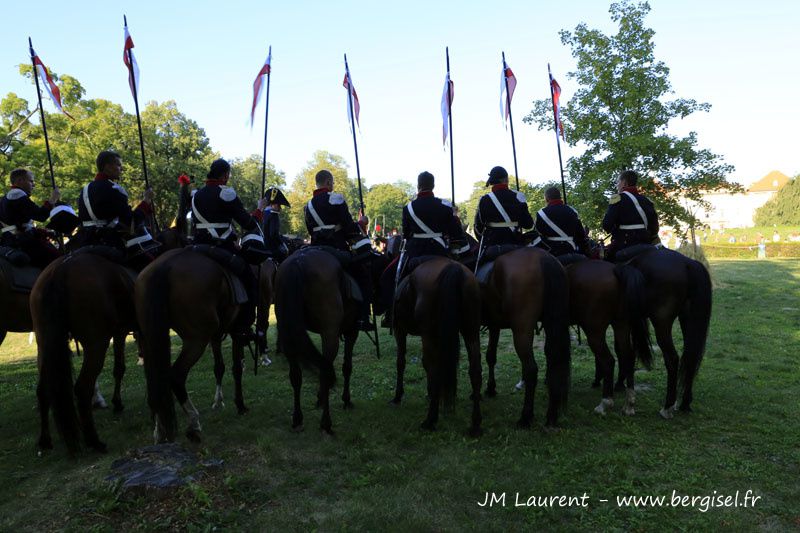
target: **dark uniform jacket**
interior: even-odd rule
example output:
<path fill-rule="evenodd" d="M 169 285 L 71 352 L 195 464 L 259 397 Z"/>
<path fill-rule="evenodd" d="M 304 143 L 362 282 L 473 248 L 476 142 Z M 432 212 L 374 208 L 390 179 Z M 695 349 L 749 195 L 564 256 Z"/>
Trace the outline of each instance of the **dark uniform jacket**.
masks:
<path fill-rule="evenodd" d="M 534 224 L 525 197 L 522 193 L 508 189 L 508 185 L 504 183 L 493 185 L 491 193 L 484 196 L 480 199 L 475 217 L 474 226 L 476 237 L 481 240 L 484 248 L 495 245 L 522 244 L 522 231 L 532 228 Z M 496 198 L 508 217 L 510 223 L 506 221 L 492 200 L 490 194 Z"/>
<path fill-rule="evenodd" d="M 287 248 L 283 237 L 280 232 L 280 222 L 279 213 L 267 207 L 260 216 L 262 221 L 262 225 L 264 236 L 264 242 L 267 252 L 273 257 L 279 259 L 285 258 L 287 254 Z"/>
<path fill-rule="evenodd" d="M 118 227 L 124 230 L 129 230 L 132 226 L 137 226 L 143 223 L 152 210 L 148 203 L 141 202 L 134 211 L 128 203 L 128 194 L 122 186 L 111 180 L 104 173 L 98 173 L 93 181 L 88 184 L 81 192 L 78 199 L 78 214 L 83 227 L 104 227 L 115 220 Z M 91 212 L 85 201 L 87 194 L 91 208 Z"/>
<path fill-rule="evenodd" d="M 332 192 L 325 187 L 314 191 L 312 198 L 304 208 L 304 214 L 306 226 L 311 238 L 311 245 L 326 245 L 342 250 L 349 251 L 348 240 L 363 233 L 352 217 L 342 194 Z M 313 207 L 313 212 L 320 218 L 317 220 L 312 213 L 309 204 Z"/>
<path fill-rule="evenodd" d="M 23 190 L 13 186 L 9 191 L 0 201 L 0 243 L 10 245 L 23 233 L 29 233 L 32 229 L 31 220 L 45 221 L 49 216 L 52 207 L 50 203 L 46 202 L 41 206 L 37 206 Z"/>
<path fill-rule="evenodd" d="M 217 180 L 206 180 L 206 185 L 195 192 L 192 199 L 192 209 L 195 226 L 195 242 L 203 244 L 218 243 L 232 243 L 237 237 L 231 222 L 236 221 L 244 230 L 249 231 L 257 229 L 258 221 L 245 210 L 234 189 Z"/>
<path fill-rule="evenodd" d="M 409 259 L 426 255 L 434 255 L 447 256 L 449 252 L 449 245 L 462 246 L 467 242 L 459 220 L 455 215 L 452 206 L 449 201 L 435 197 L 432 191 L 421 191 L 414 200 L 404 207 L 402 217 L 402 230 L 403 236 L 406 240 L 406 254 Z M 410 208 L 423 224 L 427 226 L 427 229 L 421 228 L 410 214 Z M 428 230 L 434 235 L 424 236 L 429 234 Z M 470 247 L 466 243 L 466 251 Z"/>
<path fill-rule="evenodd" d="M 543 242 L 548 246 L 551 253 L 556 256 L 572 253 L 581 253 L 585 255 L 589 254 L 587 235 L 576 211 L 571 207 L 564 204 L 561 199 L 548 201 L 548 205 L 538 212 L 535 227 Z M 545 221 L 545 217 L 563 232 L 566 236 L 561 235 Z"/>
<path fill-rule="evenodd" d="M 656 211 L 651 201 L 639 193 L 637 187 L 625 187 L 622 193 L 612 196 L 609 201 L 609 206 L 602 223 L 603 229 L 612 235 L 612 246 L 618 250 L 632 245 L 646 243 L 653 243 L 657 237 L 659 226 Z M 626 193 L 634 196 L 644 214 L 644 219 L 632 199 Z"/>

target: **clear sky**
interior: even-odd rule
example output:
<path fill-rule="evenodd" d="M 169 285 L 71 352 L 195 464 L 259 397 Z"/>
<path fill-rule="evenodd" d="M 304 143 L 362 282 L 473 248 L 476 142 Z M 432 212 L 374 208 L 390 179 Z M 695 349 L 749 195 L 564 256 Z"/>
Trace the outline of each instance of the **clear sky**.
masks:
<path fill-rule="evenodd" d="M 249 123 L 252 83 L 265 58 L 269 44 L 273 49 L 268 146 L 268 159 L 292 180 L 318 148 L 346 157 L 355 176 L 355 159 L 346 114 L 343 54 L 347 53 L 352 76 L 361 101 L 361 127 L 358 139 L 361 173 L 367 185 L 404 179 L 412 182 L 422 169 L 436 174 L 438 195 L 449 196 L 449 152 L 442 148 L 440 102 L 445 72 L 445 45 L 450 47 L 451 73 L 455 86 L 453 117 L 457 200 L 467 197 L 474 181 L 484 178 L 491 167 L 500 163 L 513 173 L 510 133 L 502 128 L 499 107 L 501 50 L 519 80 L 512 106 L 520 176 L 537 183 L 558 177 L 558 162 L 553 132 L 539 132 L 521 121 L 535 99 L 549 97 L 546 66 L 549 61 L 567 99 L 575 89 L 565 75 L 575 66 L 568 49 L 561 44 L 557 33 L 583 22 L 607 32 L 613 30 L 605 1 L 541 2 L 406 1 L 402 2 L 310 1 L 280 2 L 140 0 L 133 2 L 45 1 L 4 3 L 0 50 L 0 96 L 12 91 L 29 100 L 35 100 L 34 88 L 17 74 L 17 64 L 28 61 L 26 37 L 31 36 L 38 54 L 52 70 L 76 76 L 86 89 L 88 98 L 107 98 L 134 112 L 122 58 L 122 14 L 127 14 L 141 75 L 141 100 L 175 100 L 180 110 L 203 126 L 214 148 L 228 159 L 261 152 L 264 121 L 262 103 L 252 132 Z M 656 56 L 671 68 L 671 79 L 676 95 L 711 103 L 713 109 L 674 125 L 675 133 L 698 131 L 700 145 L 722 155 L 737 168 L 731 178 L 746 184 L 775 169 L 792 176 L 800 172 L 800 151 L 795 130 L 800 121 L 800 67 L 797 28 L 800 21 L 800 1 L 652 0 L 647 25 L 655 30 Z M 566 146 L 564 160 L 574 152 Z"/>

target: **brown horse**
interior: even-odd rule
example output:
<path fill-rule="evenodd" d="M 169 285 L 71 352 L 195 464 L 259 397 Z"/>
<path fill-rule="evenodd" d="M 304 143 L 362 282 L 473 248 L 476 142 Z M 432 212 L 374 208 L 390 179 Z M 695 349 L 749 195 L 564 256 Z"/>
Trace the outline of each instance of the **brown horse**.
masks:
<path fill-rule="evenodd" d="M 404 393 L 404 380 L 407 335 L 421 336 L 423 353 L 422 361 L 427 375 L 427 387 L 429 403 L 427 415 L 421 425 L 422 429 L 435 430 L 441 402 L 446 409 L 452 410 L 455 404 L 460 346 L 459 334 L 463 337 L 468 354 L 472 404 L 471 425 L 468 431 L 471 436 L 480 436 L 482 419 L 480 409 L 482 374 L 480 355 L 480 289 L 474 276 L 464 265 L 443 257 L 426 261 L 413 270 L 398 290 L 395 300 L 393 326 L 397 349 L 397 378 L 395 396 L 391 403 L 400 404 Z"/>
<path fill-rule="evenodd" d="M 613 406 L 614 376 L 614 359 L 606 341 L 606 333 L 609 326 L 613 328 L 615 352 L 618 356 L 621 376 L 633 375 L 634 354 L 631 342 L 633 338 L 643 364 L 649 368 L 651 363 L 647 337 L 647 330 L 644 301 L 644 287 L 630 280 L 626 286 L 620 279 L 628 279 L 617 272 L 630 267 L 620 265 L 616 267 L 607 261 L 585 260 L 570 264 L 566 269 L 569 281 L 570 321 L 582 328 L 586 335 L 588 344 L 595 357 L 596 367 L 596 383 L 602 383 L 602 399 L 594 411 L 603 416 Z M 623 413 L 633 415 L 635 411 L 635 393 L 632 381 L 626 391 L 626 397 Z"/>
<path fill-rule="evenodd" d="M 712 306 L 712 287 L 709 273 L 701 263 L 672 250 L 661 248 L 642 253 L 629 262 L 631 267 L 621 272 L 627 285 L 645 287 L 646 315 L 653 324 L 656 341 L 662 352 L 667 373 L 667 391 L 664 405 L 659 414 L 666 419 L 673 418 L 676 407 L 685 412 L 692 411 L 690 406 L 693 399 L 693 385 L 704 353 L 710 322 Z M 683 336 L 683 353 L 679 359 L 672 337 L 672 328 L 677 317 Z M 682 389 L 681 404 L 677 406 L 677 394 L 678 384 Z M 633 386 L 632 367 L 627 378 L 629 387 Z"/>
<path fill-rule="evenodd" d="M 570 352 L 568 296 L 569 288 L 566 273 L 558 260 L 548 253 L 538 248 L 523 247 L 497 257 L 494 268 L 486 282 L 481 286 L 482 304 L 482 323 L 489 328 L 489 340 L 486 356 L 489 372 L 487 395 L 492 397 L 496 396 L 495 368 L 500 329 L 511 328 L 515 350 L 521 363 L 525 389 L 522 413 L 517 425 L 524 428 L 530 427 L 532 421 L 534 397 L 538 374 L 538 367 L 533 354 L 532 346 L 537 322 L 541 321 L 545 332 L 546 380 L 549 396 L 546 418 L 546 426 L 556 426 L 558 413 L 567 400 L 570 377 Z"/>
<path fill-rule="evenodd" d="M 117 412 L 123 408 L 120 396 L 120 384 L 125 371 L 124 352 L 126 335 L 136 326 L 132 301 L 134 274 L 118 264 L 94 253 L 75 253 L 55 261 L 42 272 L 32 290 L 30 298 L 30 310 L 38 347 L 39 381 L 37 391 L 41 421 L 40 448 L 52 448 L 48 419 L 49 408 L 52 408 L 56 426 L 72 453 L 79 449 L 79 427 L 83 433 L 86 444 L 96 450 L 105 452 L 106 446 L 97 435 L 92 412 L 92 399 L 96 380 L 102 368 L 110 341 L 114 341 L 114 368 L 115 388 L 113 402 Z M 84 348 L 82 366 L 74 385 L 74 394 L 77 401 L 77 414 L 73 397 L 71 353 L 68 342 L 70 336 Z"/>
<path fill-rule="evenodd" d="M 343 267 L 335 256 L 321 248 L 312 246 L 300 249 L 283 261 L 278 269 L 275 281 L 275 310 L 279 336 L 290 367 L 289 375 L 294 395 L 292 429 L 299 432 L 303 427 L 303 414 L 300 405 L 300 393 L 302 382 L 301 364 L 319 369 L 318 403 L 322 408 L 320 427 L 325 433 L 332 434 L 332 425 L 329 403 L 329 393 L 336 380 L 333 363 L 338 353 L 340 336 L 345 340 L 343 365 L 344 385 L 342 399 L 345 409 L 352 408 L 350 389 L 353 349 L 359 333 L 356 324 L 359 303 L 351 296 Z M 371 262 L 372 279 L 374 284 L 386 263 L 381 256 L 376 256 Z M 322 353 L 318 350 L 309 337 L 308 330 L 317 333 L 321 336 Z"/>
<path fill-rule="evenodd" d="M 32 322 L 29 305 L 29 292 L 22 292 L 12 289 L 12 284 L 10 280 L 6 279 L 3 269 L 0 269 L 0 344 L 1 346 L 8 332 L 27 332 L 32 331 Z"/>
<path fill-rule="evenodd" d="M 134 300 L 140 328 L 148 395 L 148 402 L 156 422 L 154 436 L 155 442 L 174 441 L 177 429 L 173 393 L 187 415 L 189 424 L 186 434 L 190 440 L 199 441 L 201 437 L 199 413 L 188 396 L 186 381 L 189 371 L 200 358 L 209 343 L 220 343 L 223 336 L 228 333 L 240 309 L 223 267 L 205 255 L 189 249 L 179 249 L 164 253 L 141 272 L 136 283 Z M 232 340 L 235 403 L 240 414 L 247 412 L 243 399 L 241 383 L 244 341 L 235 336 Z M 170 328 L 182 338 L 182 348 L 176 360 L 172 364 L 170 350 Z"/>

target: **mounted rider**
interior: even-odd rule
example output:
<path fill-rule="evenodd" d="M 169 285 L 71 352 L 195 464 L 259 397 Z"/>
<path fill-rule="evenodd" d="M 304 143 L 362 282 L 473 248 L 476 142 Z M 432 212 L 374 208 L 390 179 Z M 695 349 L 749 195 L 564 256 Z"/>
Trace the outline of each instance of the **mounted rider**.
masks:
<path fill-rule="evenodd" d="M 586 232 L 577 212 L 574 208 L 565 204 L 561 197 L 561 192 L 558 187 L 552 186 L 545 189 L 544 196 L 547 205 L 538 211 L 535 226 L 540 237 L 533 243 L 537 245 L 541 244 L 554 256 L 565 256 L 569 254 L 580 254 L 588 257 L 590 251 Z"/>
<path fill-rule="evenodd" d="M 275 187 L 266 189 L 264 197 L 268 205 L 263 211 L 257 210 L 253 213 L 261 224 L 264 239 L 264 243 L 268 256 L 279 263 L 287 257 L 288 253 L 288 248 L 280 230 L 280 213 L 283 206 L 289 208 L 290 204 L 281 190 Z"/>
<path fill-rule="evenodd" d="M 122 158 L 118 153 L 109 150 L 100 152 L 96 159 L 97 173 L 93 181 L 83 187 L 78 200 L 78 210 L 81 226 L 70 244 L 73 250 L 84 246 L 95 245 L 108 246 L 127 253 L 131 256 L 137 255 L 142 251 L 146 252 L 158 246 L 145 227 L 146 221 L 153 216 L 153 189 L 146 189 L 142 200 L 135 209 L 130 209 L 128 192 L 117 182 L 122 174 Z"/>
<path fill-rule="evenodd" d="M 637 186 L 639 176 L 637 172 L 631 170 L 627 170 L 620 173 L 617 183 L 617 189 L 619 193 L 610 198 L 609 205 L 601 225 L 605 231 L 611 234 L 611 243 L 606 249 L 606 259 L 613 261 L 623 249 L 642 244 L 655 244 L 659 243 L 658 234 L 659 224 L 654 205 L 648 198 L 640 193 Z"/>
<path fill-rule="evenodd" d="M 508 173 L 503 167 L 497 166 L 490 170 L 486 186 L 491 186 L 492 190 L 480 198 L 474 221 L 474 233 L 481 243 L 479 258 L 479 263 L 485 263 L 492 260 L 514 248 L 524 245 L 523 231 L 532 229 L 534 223 L 528 207 L 526 199 L 523 193 L 509 189 L 508 184 Z"/>
<path fill-rule="evenodd" d="M 25 168 L 17 168 L 11 172 L 10 177 L 11 187 L 5 196 L 0 199 L 0 245 L 7 246 L 21 251 L 29 256 L 31 265 L 42 269 L 59 256 L 59 252 L 47 239 L 45 233 L 34 228 L 33 220 L 43 222 L 49 218 L 60 198 L 60 191 L 54 187 L 49 199 L 42 206 L 38 206 L 31 200 L 30 196 L 35 185 L 34 174 Z"/>
<path fill-rule="evenodd" d="M 413 269 L 427 259 L 438 256 L 449 257 L 451 253 L 457 256 L 466 254 L 470 249 L 464 230 L 451 202 L 434 196 L 435 177 L 429 172 L 424 171 L 417 177 L 417 196 L 403 208 L 402 219 L 402 235 L 404 239 L 404 248 L 399 257 L 385 270 L 380 279 L 381 301 L 381 308 L 390 311 L 394 297 L 395 288 L 401 277 L 408 275 Z M 383 325 L 388 325 L 391 319 L 388 315 Z"/>
<path fill-rule="evenodd" d="M 246 231 L 258 231 L 258 220 L 248 213 L 233 188 L 227 185 L 231 172 L 231 165 L 223 159 L 217 159 L 212 163 L 204 186 L 194 193 L 191 202 L 191 207 L 195 226 L 194 245 L 211 245 L 227 251 L 243 259 L 242 250 L 236 243 L 238 237 L 234 230 L 234 221 Z M 247 292 L 248 301 L 241 305 L 236 321 L 232 326 L 231 334 L 241 336 L 245 341 L 252 338 L 251 325 L 254 321 L 258 287 L 256 278 L 251 268 L 242 262 L 234 273 L 240 278 Z M 259 199 L 258 209 L 263 210 L 266 206 L 266 199 Z M 260 235 L 247 235 L 242 239 L 243 243 L 250 237 L 260 240 Z"/>
<path fill-rule="evenodd" d="M 362 294 L 362 300 L 357 321 L 357 328 L 369 332 L 373 327 L 369 317 L 373 291 L 367 261 L 358 260 L 371 252 L 371 243 L 364 229 L 369 222 L 363 214 L 357 223 L 353 220 L 343 195 L 333 192 L 334 178 L 329 170 L 320 170 L 314 178 L 317 189 L 313 191 L 313 196 L 304 207 L 304 216 L 306 227 L 311 237 L 311 246 L 325 246 L 349 253 L 351 249 L 356 256 L 351 261 L 349 257 L 343 264 L 344 269 L 356 280 Z M 350 242 L 354 243 L 351 247 Z"/>

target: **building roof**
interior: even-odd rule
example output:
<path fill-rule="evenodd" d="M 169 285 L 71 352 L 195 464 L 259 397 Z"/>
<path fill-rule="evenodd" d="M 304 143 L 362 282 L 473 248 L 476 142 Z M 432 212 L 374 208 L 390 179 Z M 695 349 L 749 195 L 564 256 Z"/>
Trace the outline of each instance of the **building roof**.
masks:
<path fill-rule="evenodd" d="M 776 170 L 774 170 L 759 180 L 755 182 L 748 188 L 748 192 L 764 192 L 777 191 L 787 183 L 789 182 L 790 178 L 781 172 Z"/>

